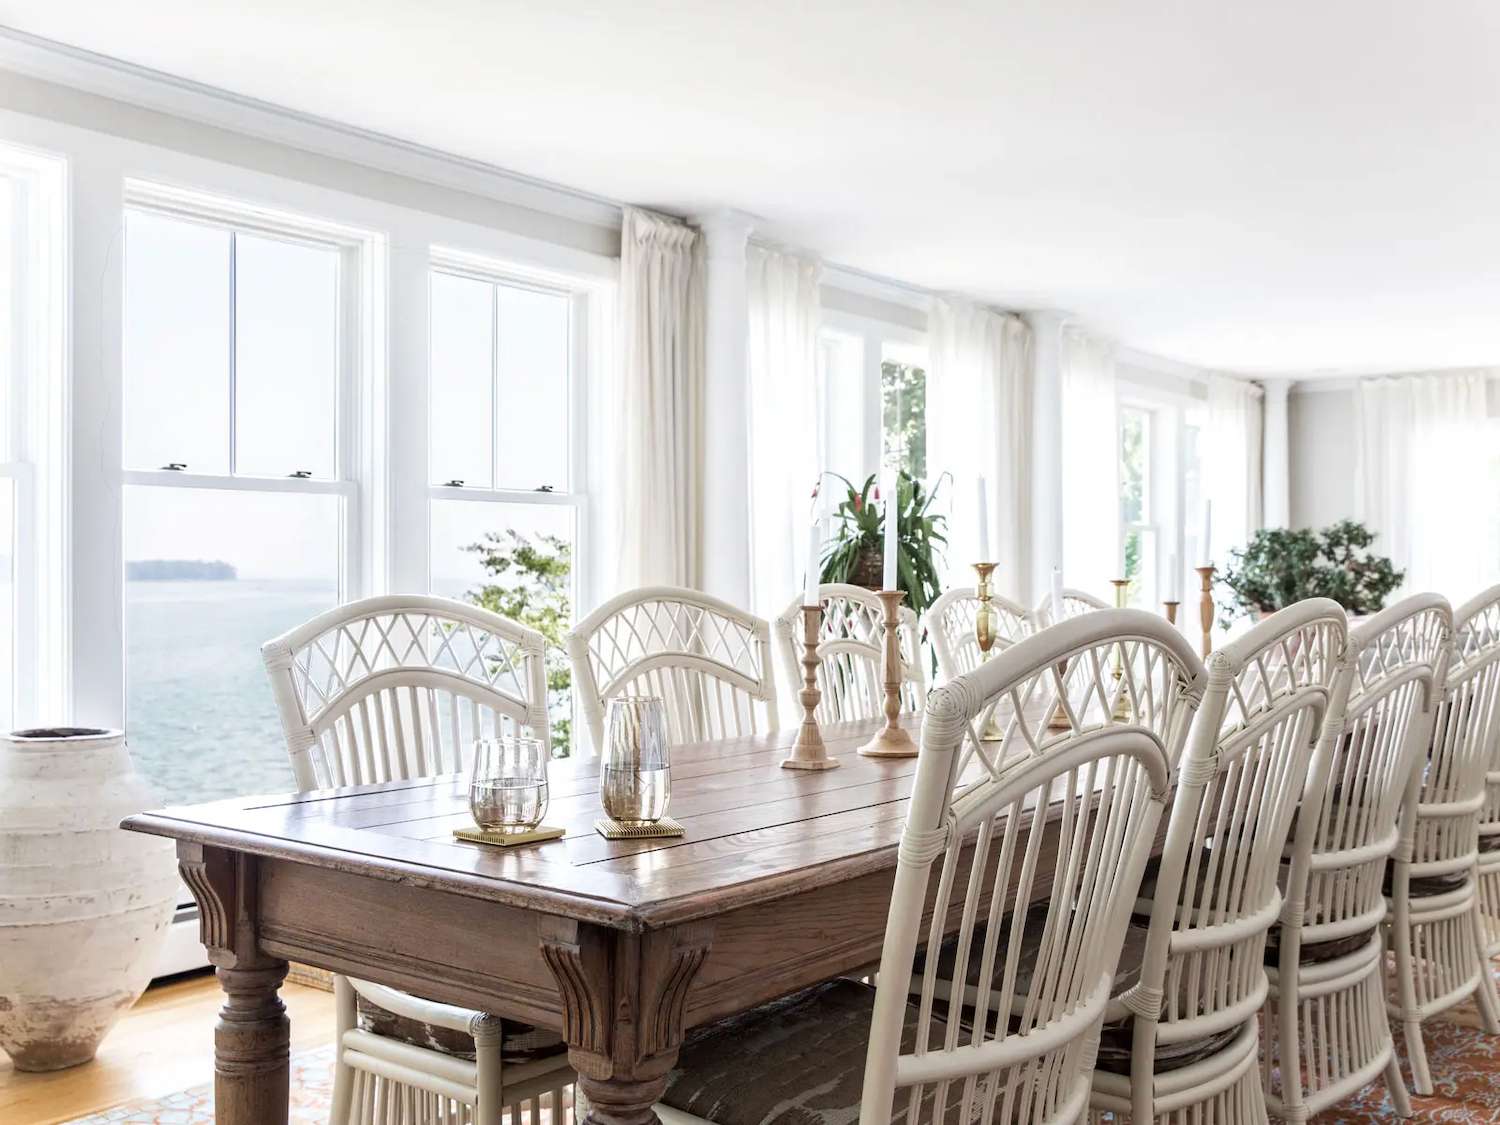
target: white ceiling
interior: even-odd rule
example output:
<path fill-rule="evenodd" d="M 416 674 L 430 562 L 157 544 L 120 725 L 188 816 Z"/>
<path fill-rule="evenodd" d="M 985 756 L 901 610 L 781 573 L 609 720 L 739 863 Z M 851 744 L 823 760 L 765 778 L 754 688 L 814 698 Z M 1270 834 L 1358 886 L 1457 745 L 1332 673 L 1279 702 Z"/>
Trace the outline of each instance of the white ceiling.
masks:
<path fill-rule="evenodd" d="M 1343 373 L 1500 363 L 1500 6 L 1488 0 L 1177 0 L 1032 0 L 1022 3 L 891 0 L 645 0 L 581 3 L 571 0 L 257 0 L 0 0 L 0 24 L 602 195 L 688 213 L 728 205 L 763 217 L 762 234 L 819 251 L 831 261 L 1012 307 L 1065 308 L 1131 347 L 1197 365 L 1249 372 Z"/>

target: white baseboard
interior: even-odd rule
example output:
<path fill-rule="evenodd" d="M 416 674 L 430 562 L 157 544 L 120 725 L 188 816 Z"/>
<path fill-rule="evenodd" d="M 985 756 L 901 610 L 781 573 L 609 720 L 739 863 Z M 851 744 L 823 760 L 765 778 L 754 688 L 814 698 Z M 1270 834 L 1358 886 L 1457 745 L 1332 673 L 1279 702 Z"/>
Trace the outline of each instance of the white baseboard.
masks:
<path fill-rule="evenodd" d="M 209 966 L 206 949 L 199 940 L 199 919 L 196 905 L 189 904 L 178 908 L 161 949 L 153 975 L 153 979 L 169 976 Z"/>

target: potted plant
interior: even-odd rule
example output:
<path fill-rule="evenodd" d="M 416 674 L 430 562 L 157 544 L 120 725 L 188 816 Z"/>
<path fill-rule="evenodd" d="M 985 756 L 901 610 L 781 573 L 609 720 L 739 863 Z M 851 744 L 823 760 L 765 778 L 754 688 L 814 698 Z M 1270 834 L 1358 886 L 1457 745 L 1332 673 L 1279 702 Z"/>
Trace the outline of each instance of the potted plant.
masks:
<path fill-rule="evenodd" d="M 1327 597 L 1337 602 L 1352 616 L 1361 616 L 1380 611 L 1387 595 L 1401 583 L 1405 573 L 1396 570 L 1389 558 L 1372 553 L 1369 549 L 1377 536 L 1358 521 L 1344 520 L 1318 531 L 1310 529 L 1261 529 L 1244 548 L 1234 549 L 1220 583 L 1231 595 L 1221 601 L 1221 624 L 1226 626 L 1237 616 L 1270 613 L 1310 597 Z"/>
<path fill-rule="evenodd" d="M 883 540 L 886 516 L 892 498 L 881 499 L 873 473 L 858 489 L 842 475 L 828 474 L 844 484 L 845 493 L 833 514 L 834 530 L 825 552 L 821 580 L 826 583 L 842 582 L 879 590 L 883 566 Z M 931 509 L 943 478 L 930 490 L 903 470 L 898 473 L 896 499 L 898 547 L 897 572 L 898 587 L 907 593 L 907 603 L 919 616 L 940 594 L 937 563 L 945 538 L 946 516 Z"/>

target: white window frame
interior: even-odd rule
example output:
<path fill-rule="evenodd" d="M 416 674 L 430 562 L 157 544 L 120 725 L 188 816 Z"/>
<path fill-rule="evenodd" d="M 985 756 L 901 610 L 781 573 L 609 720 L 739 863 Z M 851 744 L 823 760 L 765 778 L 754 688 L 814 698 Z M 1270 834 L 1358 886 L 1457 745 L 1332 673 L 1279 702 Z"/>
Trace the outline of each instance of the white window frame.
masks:
<path fill-rule="evenodd" d="M 863 413 L 861 421 L 861 462 L 856 487 L 870 474 L 879 472 L 884 459 L 884 440 L 882 410 L 882 366 L 888 357 L 900 362 L 915 363 L 930 371 L 927 333 L 907 326 L 833 310 L 824 310 L 819 340 L 857 342 L 862 350 L 862 369 Z M 825 409 L 820 434 L 824 452 L 831 448 L 834 428 L 848 427 L 848 419 L 833 416 L 833 411 Z M 827 387 L 819 388 L 819 403 L 827 403 Z M 827 369 L 820 368 L 820 380 Z"/>
<path fill-rule="evenodd" d="M 373 531 L 383 522 L 372 461 L 381 448 L 374 429 L 379 413 L 378 374 L 383 371 L 383 350 L 378 341 L 379 318 L 374 313 L 383 271 L 384 241 L 378 234 L 326 221 L 146 181 L 127 179 L 124 186 L 124 208 L 238 233 L 252 234 L 338 250 L 340 257 L 338 312 L 339 322 L 335 402 L 335 475 L 331 478 L 269 477 L 235 473 L 234 329 L 230 328 L 229 471 L 222 474 L 164 469 L 121 468 L 124 485 L 272 494 L 333 495 L 340 498 L 338 601 L 357 598 L 374 588 L 384 563 Z"/>
<path fill-rule="evenodd" d="M 18 727 L 53 721 L 71 711 L 71 679 L 68 655 L 68 619 L 67 452 L 67 163 L 62 156 L 0 142 L 0 176 L 11 183 L 14 204 L 10 234 L 15 266 L 8 314 L 15 329 L 7 362 L 9 409 L 8 458 L 0 461 L 0 477 L 14 482 L 12 717 Z"/>
<path fill-rule="evenodd" d="M 567 383 L 568 478 L 563 487 L 522 489 L 498 487 L 499 429 L 499 339 L 491 337 L 491 486 L 455 485 L 435 482 L 429 458 L 423 470 L 427 478 L 426 563 L 428 590 L 432 581 L 432 504 L 437 501 L 514 504 L 571 509 L 573 528 L 572 563 L 570 598 L 575 619 L 582 618 L 593 601 L 597 582 L 591 515 L 592 504 L 589 447 L 590 370 L 592 326 L 598 315 L 601 292 L 598 280 L 530 268 L 464 250 L 437 246 L 431 249 L 428 276 L 440 272 L 499 287 L 508 286 L 563 296 L 569 299 L 569 357 Z M 498 291 L 492 291 L 492 332 L 499 332 Z M 433 383 L 430 360 L 431 305 L 429 300 L 428 401 Z M 431 425 L 430 409 L 426 425 Z"/>

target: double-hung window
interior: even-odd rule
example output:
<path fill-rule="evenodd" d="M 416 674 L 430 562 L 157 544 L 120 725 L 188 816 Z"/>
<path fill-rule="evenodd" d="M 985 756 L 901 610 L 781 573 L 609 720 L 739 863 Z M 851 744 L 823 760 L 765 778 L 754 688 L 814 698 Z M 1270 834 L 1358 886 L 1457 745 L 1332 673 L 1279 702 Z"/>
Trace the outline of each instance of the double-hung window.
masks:
<path fill-rule="evenodd" d="M 581 562 L 586 558 L 582 532 L 587 528 L 581 382 L 589 303 L 586 292 L 557 279 L 543 279 L 513 272 L 502 264 L 455 253 L 435 253 L 430 275 L 429 575 L 433 592 L 474 602 L 539 630 L 548 640 L 548 676 L 554 753 L 568 753 L 573 725 L 570 672 L 562 646 L 578 603 Z"/>
<path fill-rule="evenodd" d="M 838 313 L 826 313 L 819 350 L 821 464 L 859 486 L 869 474 L 898 467 L 925 483 L 928 473 L 926 449 L 926 335 L 901 326 Z"/>
<path fill-rule="evenodd" d="M 292 787 L 283 735 L 258 657 L 261 643 L 361 592 L 356 423 L 367 333 L 360 297 L 371 241 L 356 232 L 131 182 L 124 219 L 123 519 L 127 710 L 133 755 L 167 801 L 181 803 Z"/>

